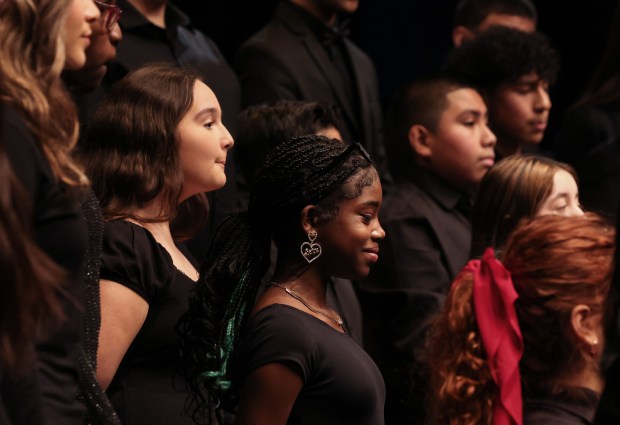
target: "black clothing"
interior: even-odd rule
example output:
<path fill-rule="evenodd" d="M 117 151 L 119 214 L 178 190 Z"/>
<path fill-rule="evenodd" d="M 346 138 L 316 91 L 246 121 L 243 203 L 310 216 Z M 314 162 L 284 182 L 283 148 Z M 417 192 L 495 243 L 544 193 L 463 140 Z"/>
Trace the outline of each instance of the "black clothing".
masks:
<path fill-rule="evenodd" d="M 572 397 L 564 396 L 557 396 L 553 397 L 545 396 L 529 396 L 524 397 L 523 413 L 523 425 L 592 425 L 594 416 L 599 399 L 599 395 L 591 390 L 584 388 L 573 389 L 579 393 Z"/>
<path fill-rule="evenodd" d="M 149 309 L 144 323 L 128 349 L 107 391 L 110 399 L 124 425 L 193 424 L 192 419 L 183 413 L 186 398 L 185 383 L 175 372 L 179 359 L 178 353 L 180 338 L 174 329 L 178 319 L 187 310 L 189 292 L 194 282 L 175 267 L 169 254 L 155 239 L 149 231 L 138 225 L 122 220 L 116 220 L 105 223 L 102 257 L 101 279 L 109 280 L 125 286 L 139 295 L 149 304 Z"/>
<path fill-rule="evenodd" d="M 372 360 L 348 334 L 340 332 L 313 316 L 288 305 L 274 304 L 259 311 L 250 318 L 244 330 L 240 356 L 240 382 L 258 367 L 277 362 L 285 364 L 302 378 L 303 386 L 294 405 L 287 424 L 324 425 L 380 425 L 384 423 L 383 414 L 385 391 L 381 374 Z"/>
<path fill-rule="evenodd" d="M 567 111 L 562 130 L 558 137 L 557 146 L 557 159 L 573 166 L 579 178 L 580 200 L 586 209 L 595 211 L 613 218 L 616 214 L 620 197 L 620 175 L 618 171 L 620 167 L 619 153 L 620 145 L 620 103 L 597 107 L 580 107 Z"/>
<path fill-rule="evenodd" d="M 381 242 L 379 260 L 366 279 L 360 283 L 360 299 L 365 321 L 366 346 L 383 373 L 387 388 L 386 423 L 410 423 L 421 418 L 417 402 L 424 403 L 425 368 L 424 341 L 429 318 L 440 311 L 452 281 L 467 262 L 471 239 L 471 231 L 468 214 L 470 194 L 454 188 L 429 171 L 417 168 L 411 172 L 410 179 L 395 183 L 385 197 L 380 214 L 380 220 L 387 237 Z M 415 394 L 410 394 L 413 379 Z M 413 366 L 416 366 L 416 376 L 412 376 Z"/>
<path fill-rule="evenodd" d="M 469 258 L 471 231 L 469 219 L 465 213 L 470 195 L 449 185 L 431 172 L 419 169 L 413 174 L 411 180 L 397 182 L 386 195 L 380 213 L 380 220 L 387 237 L 381 242 L 379 260 L 367 279 L 360 284 L 360 291 L 374 297 L 374 303 L 385 297 L 386 312 L 376 311 L 371 315 L 381 317 L 384 321 L 383 335 L 391 341 L 390 345 L 410 358 L 413 348 L 418 344 L 424 321 L 431 313 L 437 312 L 442 305 L 453 280 Z M 377 309 L 376 305 L 369 309 Z"/>
<path fill-rule="evenodd" d="M 90 187 L 86 192 L 82 204 L 82 209 L 88 229 L 89 243 L 85 261 L 83 281 L 84 285 L 84 300 L 82 350 L 80 357 L 80 398 L 86 405 L 88 412 L 88 422 L 92 425 L 120 425 L 120 421 L 107 396 L 101 388 L 97 379 L 97 353 L 100 327 L 101 323 L 100 308 L 100 291 L 99 282 L 104 226 L 102 212 L 98 200 Z"/>
<path fill-rule="evenodd" d="M 57 181 L 40 145 L 16 110 L 7 104 L 3 104 L 0 116 L 2 132 L 0 139 L 15 174 L 24 188 L 32 205 L 33 217 L 33 233 L 37 244 L 47 255 L 67 271 L 68 277 L 63 287 L 67 292 L 62 301 L 66 319 L 60 326 L 37 342 L 38 372 L 39 386 L 43 403 L 43 415 L 48 423 L 58 425 L 83 423 L 85 411 L 84 407 L 78 400 L 78 360 L 82 327 L 81 314 L 82 286 L 81 282 L 85 252 L 88 244 L 87 229 L 81 213 L 79 202 L 74 190 Z M 25 409 L 33 405 L 28 399 L 16 406 L 4 406 L 8 411 L 12 408 Z M 31 396 L 37 397 L 36 390 Z"/>
<path fill-rule="evenodd" d="M 234 135 L 235 120 L 240 110 L 240 84 L 232 68 L 228 65 L 216 44 L 208 37 L 192 26 L 190 19 L 171 3 L 166 6 L 165 21 L 165 29 L 156 26 L 150 22 L 126 0 L 119 0 L 118 4 L 123 10 L 121 25 L 124 37 L 117 47 L 117 57 L 109 66 L 104 83 L 109 84 L 119 80 L 130 71 L 154 62 L 171 62 L 183 67 L 195 70 L 216 95 L 223 112 L 222 118 L 228 130 Z"/>
<path fill-rule="evenodd" d="M 382 115 L 375 69 L 369 57 L 345 37 L 324 46 L 323 41 L 329 29 L 302 9 L 284 0 L 278 6 L 270 22 L 240 47 L 236 57 L 236 66 L 242 87 L 242 103 L 244 107 L 265 102 L 272 102 L 283 99 L 288 100 L 322 101 L 331 103 L 339 107 L 343 115 L 343 137 L 347 140 L 355 139 L 365 146 L 377 164 L 382 177 L 387 176 L 382 135 Z M 329 53 L 339 56 L 333 60 Z M 333 52 L 331 44 L 338 48 Z"/>

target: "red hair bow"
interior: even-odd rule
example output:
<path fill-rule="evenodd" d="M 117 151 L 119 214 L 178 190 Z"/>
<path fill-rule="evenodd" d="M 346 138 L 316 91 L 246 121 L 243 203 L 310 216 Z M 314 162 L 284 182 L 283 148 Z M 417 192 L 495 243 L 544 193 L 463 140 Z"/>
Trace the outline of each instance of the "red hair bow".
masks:
<path fill-rule="evenodd" d="M 494 402 L 493 415 L 493 425 L 522 425 L 522 398 L 519 362 L 523 353 L 523 341 L 516 314 L 514 304 L 518 297 L 513 284 L 510 272 L 495 258 L 493 248 L 487 248 L 480 260 L 472 260 L 466 266 L 463 272 L 470 272 L 473 276 L 473 297 L 476 320 L 492 377 L 499 389 L 498 395 Z"/>

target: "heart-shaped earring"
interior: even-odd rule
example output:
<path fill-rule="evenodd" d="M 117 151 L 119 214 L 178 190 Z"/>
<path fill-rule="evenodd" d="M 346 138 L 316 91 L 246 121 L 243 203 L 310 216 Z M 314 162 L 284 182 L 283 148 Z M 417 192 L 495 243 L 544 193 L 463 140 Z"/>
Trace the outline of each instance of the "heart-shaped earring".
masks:
<path fill-rule="evenodd" d="M 310 242 L 305 242 L 301 244 L 301 254 L 308 263 L 311 263 L 319 257 L 322 253 L 322 249 L 320 244 L 314 242 L 318 236 L 316 231 L 313 230 L 308 233 L 308 238 Z"/>

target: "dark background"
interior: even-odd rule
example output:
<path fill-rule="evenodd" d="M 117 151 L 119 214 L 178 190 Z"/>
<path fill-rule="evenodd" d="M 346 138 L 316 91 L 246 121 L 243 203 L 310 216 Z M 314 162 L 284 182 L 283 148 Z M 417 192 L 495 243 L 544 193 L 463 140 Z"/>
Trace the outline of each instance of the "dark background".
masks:
<path fill-rule="evenodd" d="M 360 0 L 359 10 L 352 18 L 351 39 L 372 57 L 377 68 L 382 97 L 385 104 L 396 88 L 410 79 L 434 72 L 438 69 L 445 55 L 452 47 L 451 41 L 452 15 L 458 0 Z M 549 126 L 542 147 L 547 150 L 553 150 L 553 142 L 565 110 L 579 97 L 596 66 L 604 48 L 611 19 L 618 0 L 559 1 L 535 0 L 539 15 L 538 29 L 549 36 L 553 45 L 561 54 L 562 66 L 558 80 L 551 92 L 553 106 Z M 230 63 L 234 63 L 234 54 L 239 45 L 259 29 L 269 20 L 278 0 L 178 0 L 173 2 L 188 14 L 196 26 L 215 40 Z"/>

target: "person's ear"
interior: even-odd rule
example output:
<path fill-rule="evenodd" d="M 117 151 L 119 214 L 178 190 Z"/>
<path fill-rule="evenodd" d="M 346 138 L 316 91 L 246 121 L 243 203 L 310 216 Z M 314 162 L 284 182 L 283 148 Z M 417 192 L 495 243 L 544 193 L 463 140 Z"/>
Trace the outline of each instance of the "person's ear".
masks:
<path fill-rule="evenodd" d="M 432 153 L 432 135 L 428 129 L 424 126 L 417 124 L 410 127 L 408 134 L 409 142 L 411 147 L 417 156 L 423 158 L 429 158 Z"/>
<path fill-rule="evenodd" d="M 463 26 L 459 25 L 454 28 L 452 32 L 452 40 L 455 47 L 461 47 L 462 43 L 475 37 L 475 35 L 472 31 L 467 28 Z"/>
<path fill-rule="evenodd" d="M 318 208 L 314 205 L 308 205 L 302 209 L 300 216 L 300 223 L 303 231 L 306 235 L 311 231 L 315 230 L 318 223 Z"/>
<path fill-rule="evenodd" d="M 600 346 L 602 335 L 602 329 L 601 316 L 593 314 L 592 310 L 586 305 L 581 304 L 574 307 L 571 313 L 571 327 L 577 339 L 578 346 L 582 348 L 582 352 L 592 357 L 596 357 L 600 352 L 601 348 Z"/>

